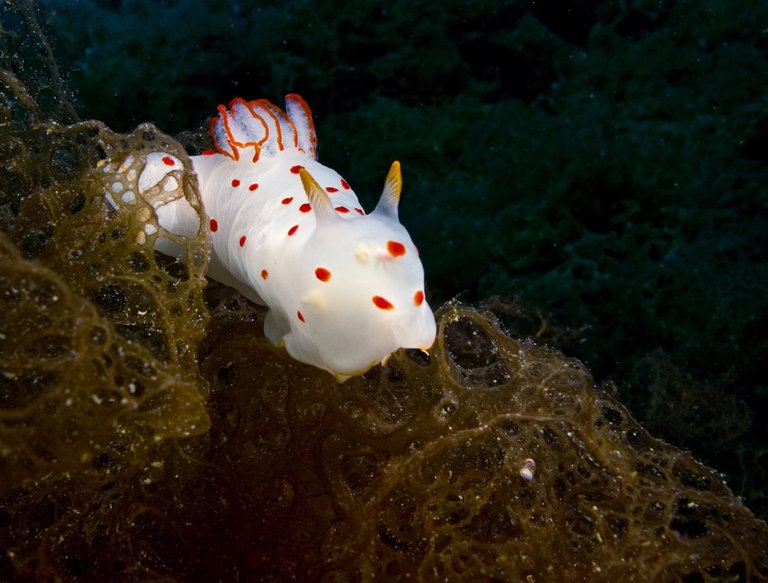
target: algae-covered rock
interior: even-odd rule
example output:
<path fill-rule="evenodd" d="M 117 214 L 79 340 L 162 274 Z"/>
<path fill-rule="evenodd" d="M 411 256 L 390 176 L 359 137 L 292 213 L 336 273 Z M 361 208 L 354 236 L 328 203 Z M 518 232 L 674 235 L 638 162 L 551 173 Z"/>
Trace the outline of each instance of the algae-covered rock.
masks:
<path fill-rule="evenodd" d="M 339 385 L 326 373 L 294 361 L 262 336 L 263 311 L 226 287 L 205 281 L 208 242 L 203 232 L 187 240 L 161 230 L 152 209 L 153 199 L 184 196 L 199 210 L 199 195 L 187 156 L 179 144 L 148 124 L 127 135 L 114 134 L 98 122 L 72 123 L 58 95 L 59 108 L 41 107 L 37 96 L 52 84 L 30 84 L 4 53 L 0 110 L 0 202 L 4 230 L 0 237 L 0 581 L 368 581 L 372 580 L 469 581 L 768 581 L 768 528 L 733 495 L 717 473 L 645 431 L 606 387 L 597 387 L 583 364 L 555 350 L 507 335 L 490 313 L 450 302 L 437 311 L 438 339 L 430 352 L 398 351 L 387 364 Z M 173 152 L 184 164 L 163 183 L 140 196 L 136 181 L 148 153 L 157 148 Z M 152 243 L 160 236 L 174 240 L 184 251 L 184 263 L 155 254 Z"/>

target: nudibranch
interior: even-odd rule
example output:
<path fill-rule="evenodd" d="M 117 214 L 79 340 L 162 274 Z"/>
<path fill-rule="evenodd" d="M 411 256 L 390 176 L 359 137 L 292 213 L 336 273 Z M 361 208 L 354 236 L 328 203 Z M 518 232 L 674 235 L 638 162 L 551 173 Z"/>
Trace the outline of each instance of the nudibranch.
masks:
<path fill-rule="evenodd" d="M 425 299 L 423 269 L 416 246 L 397 216 L 402 181 L 399 162 L 392 163 L 378 205 L 367 215 L 349 183 L 335 171 L 317 162 L 317 140 L 310 109 L 300 95 L 287 95 L 285 112 L 266 100 L 246 101 L 240 98 L 218 108 L 218 116 L 211 121 L 210 131 L 215 149 L 191 158 L 198 180 L 213 247 L 209 276 L 237 288 L 248 298 L 269 307 L 264 327 L 266 337 L 298 360 L 328 371 L 340 381 L 363 373 L 401 347 L 427 349 L 432 345 L 436 332 L 435 318 Z M 197 231 L 199 218 L 184 198 L 155 206 L 160 225 L 174 234 L 191 235 Z M 160 182 L 170 171 L 181 169 L 181 161 L 167 152 L 152 152 L 139 178 L 140 192 Z M 155 248 L 166 253 L 174 253 L 160 238 Z"/>

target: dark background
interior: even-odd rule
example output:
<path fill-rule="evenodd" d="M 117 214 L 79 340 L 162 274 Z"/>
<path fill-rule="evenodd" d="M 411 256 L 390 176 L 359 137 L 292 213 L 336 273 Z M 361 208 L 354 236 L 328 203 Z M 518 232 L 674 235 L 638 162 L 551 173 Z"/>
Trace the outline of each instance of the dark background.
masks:
<path fill-rule="evenodd" d="M 768 515 L 768 431 L 761 421 L 768 399 L 768 294 L 768 102 L 766 98 L 768 3 L 720 0 L 595 2 L 374 2 L 93 1 L 40 1 L 41 18 L 81 118 L 100 118 L 117 132 L 149 120 L 168 133 L 201 128 L 217 106 L 235 97 L 268 98 L 281 106 L 284 93 L 299 92 L 313 108 L 320 142 L 320 159 L 350 180 L 368 209 L 375 202 L 391 160 L 402 161 L 405 185 L 400 215 L 423 254 L 432 306 L 452 298 L 474 303 L 499 295 L 493 305 L 513 334 L 533 334 L 586 361 L 598 382 L 615 381 L 621 398 L 652 432 L 682 446 L 726 474 L 730 485 L 762 516 Z"/>

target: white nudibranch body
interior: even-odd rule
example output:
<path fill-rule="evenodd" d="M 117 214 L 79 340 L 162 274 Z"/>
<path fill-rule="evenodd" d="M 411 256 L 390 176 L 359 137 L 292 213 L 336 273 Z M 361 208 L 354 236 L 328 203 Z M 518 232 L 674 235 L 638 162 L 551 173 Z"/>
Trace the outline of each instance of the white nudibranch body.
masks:
<path fill-rule="evenodd" d="M 193 158 L 214 249 L 209 275 L 240 290 L 246 297 L 270 307 L 265 322 L 265 334 L 275 345 L 283 345 L 293 358 L 331 372 L 339 381 L 363 373 L 401 347 L 428 349 L 434 341 L 436 330 L 434 316 L 425 300 L 423 267 L 412 239 L 397 218 L 401 183 L 399 162 L 392 163 L 379 204 L 372 213 L 366 214 L 349 184 L 335 171 L 317 162 L 315 132 L 309 108 L 299 95 L 287 95 L 285 112 L 267 101 L 235 99 L 210 122 L 215 149 Z M 160 225 L 173 233 L 192 236 L 198 229 L 197 215 L 183 198 L 155 207 Z M 181 161 L 163 151 L 150 154 L 139 180 L 140 192 L 158 183 L 172 170 L 180 169 Z M 156 247 L 163 252 L 174 252 L 160 239 Z"/>

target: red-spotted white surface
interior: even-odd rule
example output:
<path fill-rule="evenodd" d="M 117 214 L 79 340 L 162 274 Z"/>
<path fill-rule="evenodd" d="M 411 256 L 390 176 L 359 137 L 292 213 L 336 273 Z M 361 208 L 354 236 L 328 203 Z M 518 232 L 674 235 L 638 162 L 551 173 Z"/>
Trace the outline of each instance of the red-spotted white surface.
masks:
<path fill-rule="evenodd" d="M 339 381 L 364 372 L 400 347 L 429 348 L 435 339 L 435 319 L 424 298 L 424 275 L 417 249 L 396 215 L 401 183 L 399 164 L 394 162 L 377 208 L 366 215 L 349 183 L 335 171 L 317 162 L 317 140 L 309 108 L 298 95 L 287 95 L 285 112 L 267 101 L 235 99 L 212 120 L 210 127 L 215 149 L 192 158 L 199 182 L 214 249 L 210 276 L 238 288 L 246 296 L 269 306 L 264 333 L 274 344 L 283 345 L 294 358 L 332 372 Z M 177 234 L 191 234 L 197 230 L 197 217 L 183 198 L 156 208 L 161 226 Z M 164 151 L 150 154 L 139 180 L 140 192 L 157 184 L 182 163 Z"/>

